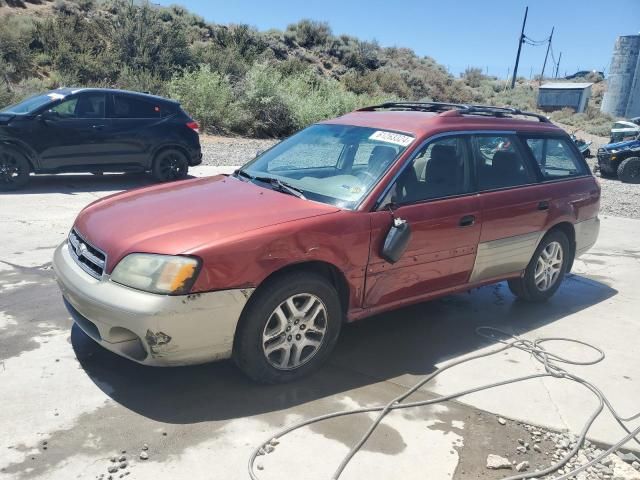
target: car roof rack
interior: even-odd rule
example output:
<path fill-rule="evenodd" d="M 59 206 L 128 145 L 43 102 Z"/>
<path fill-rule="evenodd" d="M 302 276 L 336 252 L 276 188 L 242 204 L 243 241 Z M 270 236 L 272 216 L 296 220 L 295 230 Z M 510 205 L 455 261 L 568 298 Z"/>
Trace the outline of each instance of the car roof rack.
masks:
<path fill-rule="evenodd" d="M 541 122 L 550 123 L 549 117 L 533 112 L 523 111 L 517 108 L 482 105 L 472 105 L 452 103 L 436 102 L 386 102 L 381 104 L 362 108 L 356 111 L 398 110 L 403 111 L 414 111 L 439 113 L 444 116 L 477 115 L 481 115 L 500 118 L 509 118 L 514 115 L 526 116 L 536 118 Z"/>

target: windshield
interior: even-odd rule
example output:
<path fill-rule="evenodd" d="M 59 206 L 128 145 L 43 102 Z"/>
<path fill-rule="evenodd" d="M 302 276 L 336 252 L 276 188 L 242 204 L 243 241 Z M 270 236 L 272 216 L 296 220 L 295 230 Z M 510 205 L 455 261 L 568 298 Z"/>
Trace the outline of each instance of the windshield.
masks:
<path fill-rule="evenodd" d="M 278 144 L 243 167 L 242 175 L 252 177 L 260 182 L 270 179 L 275 179 L 301 193 L 305 198 L 335 205 L 344 208 L 355 208 L 380 178 L 415 138 L 405 134 L 371 128 L 343 125 L 320 124 L 311 126 Z"/>
<path fill-rule="evenodd" d="M 29 114 L 37 110 L 41 107 L 56 100 L 64 98 L 64 95 L 54 92 L 48 92 L 50 93 L 30 97 L 17 104 L 9 106 L 1 110 L 0 111 L 2 113 Z"/>

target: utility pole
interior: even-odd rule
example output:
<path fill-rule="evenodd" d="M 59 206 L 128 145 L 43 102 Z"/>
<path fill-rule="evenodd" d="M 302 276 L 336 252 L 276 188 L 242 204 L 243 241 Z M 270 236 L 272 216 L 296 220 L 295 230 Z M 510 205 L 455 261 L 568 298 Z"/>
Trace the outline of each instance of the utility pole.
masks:
<path fill-rule="evenodd" d="M 544 73 L 548 56 L 551 45 L 553 35 L 555 27 L 552 27 L 552 30 L 548 41 L 548 45 L 543 65 L 542 70 L 540 77 L 540 83 L 541 85 L 544 77 Z"/>
<path fill-rule="evenodd" d="M 562 56 L 562 52 L 560 52 L 558 60 L 556 66 L 554 79 L 555 77 L 557 80 L 559 69 L 560 61 Z"/>
<path fill-rule="evenodd" d="M 525 10 L 525 13 L 522 26 L 521 34 L 519 38 L 517 54 L 511 84 L 512 90 L 515 86 L 517 73 L 520 57 L 522 45 L 524 42 L 524 37 L 525 39 L 524 33 L 526 22 L 528 11 L 528 5 Z"/>

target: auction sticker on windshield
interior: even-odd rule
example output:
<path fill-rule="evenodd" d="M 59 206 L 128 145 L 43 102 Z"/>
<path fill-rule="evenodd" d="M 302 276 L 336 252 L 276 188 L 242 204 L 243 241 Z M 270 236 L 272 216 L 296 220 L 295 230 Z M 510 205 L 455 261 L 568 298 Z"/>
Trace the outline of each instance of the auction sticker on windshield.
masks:
<path fill-rule="evenodd" d="M 406 135 L 391 132 L 387 131 L 380 131 L 380 130 L 373 133 L 369 138 L 371 140 L 375 140 L 399 145 L 405 147 L 409 145 L 413 141 L 413 137 Z"/>

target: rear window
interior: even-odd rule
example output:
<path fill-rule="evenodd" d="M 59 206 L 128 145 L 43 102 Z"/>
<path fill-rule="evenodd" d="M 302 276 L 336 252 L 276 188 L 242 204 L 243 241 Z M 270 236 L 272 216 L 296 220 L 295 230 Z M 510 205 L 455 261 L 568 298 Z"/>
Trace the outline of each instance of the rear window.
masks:
<path fill-rule="evenodd" d="M 133 96 L 117 95 L 114 98 L 113 116 L 116 118 L 134 118 L 138 119 L 151 118 L 157 118 L 166 117 L 174 112 L 164 103 L 151 101 L 146 99 L 138 98 Z"/>
<path fill-rule="evenodd" d="M 583 161 L 579 157 L 568 139 L 560 138 L 527 138 L 526 143 L 540 168 L 542 174 L 544 178 L 549 179 L 564 178 L 574 176 L 584 175 L 586 172 Z"/>

